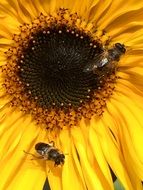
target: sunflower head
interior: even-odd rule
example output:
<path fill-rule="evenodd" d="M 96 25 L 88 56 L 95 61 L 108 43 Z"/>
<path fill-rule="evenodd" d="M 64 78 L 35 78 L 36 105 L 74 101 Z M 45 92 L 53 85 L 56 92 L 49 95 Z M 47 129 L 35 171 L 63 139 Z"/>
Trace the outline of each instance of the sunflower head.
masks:
<path fill-rule="evenodd" d="M 20 188 L 41 189 L 46 178 L 48 176 L 51 188 L 55 190 L 76 189 L 80 190 L 89 189 L 96 189 L 100 190 L 109 189 L 113 190 L 113 175 L 120 179 L 126 190 L 142 189 L 141 180 L 143 180 L 142 149 L 142 102 L 143 92 L 142 81 L 143 39 L 142 35 L 143 29 L 143 2 L 132 0 L 127 2 L 111 0 L 100 1 L 88 0 L 79 1 L 53 0 L 4 0 L 0 4 L 0 19 L 1 23 L 0 32 L 0 127 L 0 189 L 12 189 L 16 190 Z M 55 145 L 49 142 L 54 141 Z"/>
<path fill-rule="evenodd" d="M 121 54 L 125 52 L 125 48 L 118 43 L 113 47 L 108 50 L 109 42 L 108 36 L 106 39 L 103 31 L 102 38 L 99 38 L 98 30 L 94 31 L 93 23 L 88 23 L 88 24 L 81 20 L 77 13 L 71 14 L 69 9 L 60 9 L 52 15 L 45 15 L 41 13 L 38 17 L 33 20 L 31 24 L 23 24 L 19 29 L 19 34 L 14 34 L 12 47 L 9 48 L 5 53 L 7 63 L 2 68 L 4 81 L 3 86 L 5 88 L 5 92 L 10 98 L 10 105 L 17 108 L 24 113 L 32 115 L 37 124 L 42 125 L 49 129 L 77 126 L 82 118 L 90 120 L 93 115 L 101 116 L 106 103 L 106 99 L 111 95 L 116 77 L 115 74 L 116 66 Z"/>

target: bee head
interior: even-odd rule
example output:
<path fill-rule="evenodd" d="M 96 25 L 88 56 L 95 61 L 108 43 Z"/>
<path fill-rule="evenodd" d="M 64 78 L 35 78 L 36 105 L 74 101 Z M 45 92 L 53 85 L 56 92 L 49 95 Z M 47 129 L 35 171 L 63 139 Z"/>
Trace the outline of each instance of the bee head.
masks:
<path fill-rule="evenodd" d="M 120 43 L 115 43 L 115 47 L 122 53 L 124 54 L 126 52 L 125 45 Z"/>
<path fill-rule="evenodd" d="M 63 154 L 59 154 L 55 160 L 55 165 L 57 165 L 57 166 L 61 164 L 64 164 L 65 155 Z"/>

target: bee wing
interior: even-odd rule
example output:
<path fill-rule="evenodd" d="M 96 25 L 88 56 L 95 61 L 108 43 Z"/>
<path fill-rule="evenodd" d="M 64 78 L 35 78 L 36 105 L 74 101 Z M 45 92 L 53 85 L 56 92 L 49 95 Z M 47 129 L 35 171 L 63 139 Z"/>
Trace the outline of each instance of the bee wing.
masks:
<path fill-rule="evenodd" d="M 97 68 L 101 68 L 102 67 L 109 62 L 108 58 L 106 57 L 102 54 L 95 56 L 95 58 L 91 61 L 93 62 L 91 62 L 84 67 L 83 72 L 91 72 L 97 69 Z"/>

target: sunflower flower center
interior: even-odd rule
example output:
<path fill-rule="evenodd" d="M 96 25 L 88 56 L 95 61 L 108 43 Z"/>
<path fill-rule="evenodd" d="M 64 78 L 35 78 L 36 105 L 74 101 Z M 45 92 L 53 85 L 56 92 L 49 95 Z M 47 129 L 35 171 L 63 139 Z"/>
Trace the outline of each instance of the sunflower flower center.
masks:
<path fill-rule="evenodd" d="M 106 103 L 106 99 L 111 95 L 114 88 L 116 64 L 105 64 L 109 61 L 106 57 L 102 58 L 102 65 L 99 61 L 105 51 L 104 47 L 109 44 L 109 40 L 107 36 L 102 33 L 99 35 L 100 32 L 95 30 L 92 24 L 86 24 L 85 22 L 81 21 L 77 14 L 70 14 L 68 10 L 61 9 L 53 16 L 49 15 L 45 16 L 42 14 L 30 24 L 25 24 L 20 27 L 20 32 L 18 35 L 14 35 L 13 39 L 14 43 L 10 49 L 6 52 L 7 64 L 3 66 L 3 72 L 5 80 L 3 85 L 11 100 L 10 105 L 18 108 L 25 113 L 31 113 L 38 124 L 46 125 L 47 129 L 53 129 L 55 126 L 61 128 L 64 126 L 76 126 L 82 117 L 90 120 L 93 115 L 101 116 Z M 108 51 L 118 58 L 118 54 L 113 53 L 113 48 Z M 113 59 L 111 55 L 109 59 Z M 120 44 L 115 45 L 119 46 Z"/>
<path fill-rule="evenodd" d="M 92 43 L 92 41 L 88 35 L 73 30 L 71 31 L 66 28 L 66 26 L 57 26 L 52 28 L 43 30 L 36 33 L 29 42 L 28 47 L 24 49 L 23 54 L 19 61 L 19 78 L 23 83 L 27 92 L 31 94 L 31 98 L 36 99 L 38 105 L 45 108 L 52 108 L 53 106 L 58 110 L 61 106 L 65 109 L 70 106 L 75 107 L 79 107 L 82 101 L 88 99 L 91 94 L 91 92 L 98 88 L 101 84 L 100 85 L 101 76 L 96 76 L 92 72 L 90 73 L 83 72 L 85 66 L 89 64 L 94 58 L 98 54 L 102 52 L 101 45 L 97 42 Z"/>

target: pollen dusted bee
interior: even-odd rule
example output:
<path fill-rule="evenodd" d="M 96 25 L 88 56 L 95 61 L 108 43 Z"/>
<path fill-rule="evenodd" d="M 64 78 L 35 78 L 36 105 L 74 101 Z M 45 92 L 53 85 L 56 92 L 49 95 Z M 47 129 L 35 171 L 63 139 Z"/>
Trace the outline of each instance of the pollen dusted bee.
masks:
<path fill-rule="evenodd" d="M 102 53 L 96 56 L 95 57 L 92 62 L 84 67 L 83 72 L 92 72 L 96 74 L 98 71 L 98 69 L 103 69 L 101 68 L 107 67 L 109 70 L 115 67 L 115 65 L 114 64 L 119 61 L 122 55 L 125 54 L 126 50 L 124 44 L 116 43 L 115 43 L 113 47 L 110 49 L 104 48 Z"/>
<path fill-rule="evenodd" d="M 39 155 L 39 157 L 35 156 L 34 154 L 28 153 L 24 151 L 24 152 L 33 156 L 37 158 L 38 159 L 50 160 L 54 162 L 55 163 L 55 167 L 56 166 L 64 164 L 65 156 L 64 154 L 60 153 L 58 149 L 56 147 L 55 149 L 54 142 L 52 141 L 48 144 L 41 142 L 40 142 L 35 145 L 35 149 L 36 151 Z"/>

